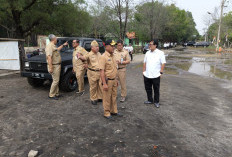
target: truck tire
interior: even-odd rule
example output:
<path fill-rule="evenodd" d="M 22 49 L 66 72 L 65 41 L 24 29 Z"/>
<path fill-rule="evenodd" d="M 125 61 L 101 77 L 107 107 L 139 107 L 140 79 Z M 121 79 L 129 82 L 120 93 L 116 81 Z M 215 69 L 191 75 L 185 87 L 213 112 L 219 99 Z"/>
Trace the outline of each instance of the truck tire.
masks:
<path fill-rule="evenodd" d="M 62 90 L 66 92 L 70 92 L 76 90 L 77 86 L 78 86 L 77 82 L 76 77 L 71 70 L 67 72 L 61 80 L 60 85 L 61 90 Z"/>
<path fill-rule="evenodd" d="M 27 80 L 30 85 L 34 87 L 38 87 L 43 86 L 44 80 L 43 79 L 39 79 L 33 78 L 28 77 Z"/>

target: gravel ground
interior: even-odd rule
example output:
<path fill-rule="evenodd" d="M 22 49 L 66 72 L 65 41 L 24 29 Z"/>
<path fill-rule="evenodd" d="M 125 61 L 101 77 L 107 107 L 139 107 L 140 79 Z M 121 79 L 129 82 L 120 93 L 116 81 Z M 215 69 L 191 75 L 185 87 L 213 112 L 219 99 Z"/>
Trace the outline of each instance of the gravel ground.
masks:
<path fill-rule="evenodd" d="M 181 71 L 181 73 L 167 74 L 163 75 L 161 79 L 161 107 L 158 109 L 151 105 L 144 105 L 143 103 L 146 99 L 146 94 L 144 89 L 142 71 L 142 66 L 143 55 L 136 55 L 135 60 L 129 65 L 127 73 L 128 96 L 125 103 L 118 102 L 118 110 L 125 115 L 121 118 L 115 118 L 115 121 L 109 121 L 103 118 L 103 108 L 101 102 L 96 106 L 91 105 L 89 99 L 89 88 L 87 82 L 85 86 L 86 94 L 81 97 L 77 97 L 75 92 L 69 93 L 61 93 L 65 96 L 58 101 L 48 100 L 49 85 L 39 88 L 33 88 L 29 86 L 25 78 L 20 77 L 18 73 L 7 76 L 0 77 L 0 156 L 3 157 L 7 156 L 11 157 L 15 156 L 22 157 L 26 157 L 30 150 L 39 150 L 39 157 L 176 157 L 230 157 L 232 153 L 232 94 L 227 87 L 231 86 L 231 82 L 214 78 L 193 74 L 186 71 Z"/>

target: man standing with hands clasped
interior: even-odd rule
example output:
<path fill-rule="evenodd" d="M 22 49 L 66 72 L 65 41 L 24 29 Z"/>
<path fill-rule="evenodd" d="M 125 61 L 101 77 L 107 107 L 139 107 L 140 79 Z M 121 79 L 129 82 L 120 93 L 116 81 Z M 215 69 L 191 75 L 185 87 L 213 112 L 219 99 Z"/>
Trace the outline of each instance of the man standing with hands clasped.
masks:
<path fill-rule="evenodd" d="M 127 96 L 126 79 L 126 67 L 128 63 L 129 65 L 130 61 L 129 54 L 127 50 L 123 49 L 123 42 L 122 40 L 118 40 L 117 43 L 117 49 L 115 49 L 114 54 L 117 58 L 118 66 L 118 79 L 120 83 L 121 89 L 121 97 L 120 102 L 125 102 L 126 96 Z"/>
<path fill-rule="evenodd" d="M 84 76 L 86 72 L 86 62 L 85 62 L 80 59 L 79 60 L 79 56 L 83 56 L 87 54 L 88 53 L 83 47 L 79 46 L 79 40 L 73 40 L 73 43 L 72 44 L 74 49 L 73 56 L 73 72 L 75 72 L 78 84 L 78 92 L 75 92 L 80 96 L 82 96 L 84 93 Z"/>
<path fill-rule="evenodd" d="M 103 103 L 104 113 L 104 117 L 108 119 L 112 119 L 112 116 L 122 116 L 119 112 L 118 114 L 117 105 L 117 100 L 116 102 L 117 94 L 117 88 L 118 84 L 117 77 L 117 65 L 116 58 L 113 53 L 114 51 L 114 47 L 116 43 L 112 40 L 110 39 L 105 42 L 106 48 L 106 49 L 105 53 L 101 56 L 99 64 L 100 69 L 100 73 L 103 86 Z"/>
<path fill-rule="evenodd" d="M 47 64 L 48 71 L 52 76 L 52 80 L 53 78 L 52 84 L 50 89 L 49 98 L 51 99 L 58 100 L 59 96 L 60 98 L 61 96 L 59 93 L 59 84 L 61 68 L 61 59 L 60 52 L 59 52 L 63 47 L 68 45 L 68 43 L 67 42 L 62 45 L 61 46 L 57 48 L 56 46 L 57 42 L 57 39 L 55 35 L 51 34 L 48 37 L 50 41 L 50 43 L 46 46 L 45 50 L 46 54 Z"/>
<path fill-rule="evenodd" d="M 151 104 L 154 103 L 154 104 L 158 109 L 160 106 L 159 102 L 160 92 L 160 77 L 163 73 L 166 61 L 165 57 L 164 52 L 157 49 L 158 45 L 158 40 L 155 39 L 151 41 L 149 45 L 150 49 L 146 54 L 144 60 L 143 71 L 145 88 L 147 95 L 148 100 L 143 103 L 147 104 Z M 153 102 L 152 88 L 153 86 L 154 94 L 154 100 Z"/>

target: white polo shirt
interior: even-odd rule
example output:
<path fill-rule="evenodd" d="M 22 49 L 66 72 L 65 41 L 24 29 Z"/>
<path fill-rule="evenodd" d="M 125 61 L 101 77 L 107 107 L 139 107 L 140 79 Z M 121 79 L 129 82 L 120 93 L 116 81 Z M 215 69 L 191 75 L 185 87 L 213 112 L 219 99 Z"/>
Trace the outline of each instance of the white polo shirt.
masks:
<path fill-rule="evenodd" d="M 145 77 L 150 78 L 156 78 L 160 77 L 161 73 L 160 75 L 161 65 L 166 63 L 166 61 L 165 57 L 164 52 L 159 50 L 160 49 L 156 49 L 156 50 L 152 52 L 151 50 L 147 51 L 144 59 L 144 63 L 146 63 L 146 70 L 143 74 Z"/>

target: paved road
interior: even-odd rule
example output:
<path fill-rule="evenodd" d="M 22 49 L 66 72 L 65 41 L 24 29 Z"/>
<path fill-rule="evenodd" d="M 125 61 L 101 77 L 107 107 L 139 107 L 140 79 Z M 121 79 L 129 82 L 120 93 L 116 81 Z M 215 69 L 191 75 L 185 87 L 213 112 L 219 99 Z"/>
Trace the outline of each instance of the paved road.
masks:
<path fill-rule="evenodd" d="M 38 150 L 40 154 L 39 157 L 120 157 L 171 157 L 175 156 L 186 157 L 229 157 L 232 153 L 232 94 L 228 88 L 223 88 L 222 84 L 226 86 L 228 82 L 212 78 L 192 74 L 187 72 L 183 72 L 179 75 L 164 74 L 161 81 L 161 108 L 157 109 L 152 105 L 144 105 L 143 103 L 146 99 L 146 95 L 144 89 L 141 63 L 143 59 L 143 55 L 137 55 L 134 62 L 128 68 L 127 78 L 128 86 L 128 98 L 125 104 L 118 103 L 119 111 L 124 114 L 124 118 L 117 118 L 112 123 L 103 118 L 103 112 L 102 103 L 95 106 L 90 105 L 87 82 L 85 88 L 87 92 L 83 97 L 77 97 L 75 93 L 64 93 L 64 97 L 58 101 L 47 100 L 49 86 L 45 86 L 37 89 L 30 87 L 27 83 L 25 78 L 21 78 L 17 73 L 9 76 L 0 77 L 0 156 L 26 156 L 30 150 Z"/>

